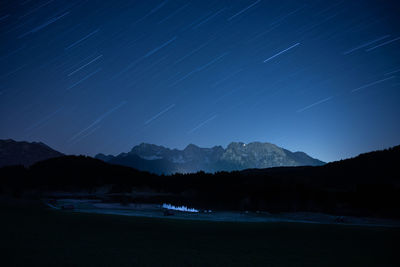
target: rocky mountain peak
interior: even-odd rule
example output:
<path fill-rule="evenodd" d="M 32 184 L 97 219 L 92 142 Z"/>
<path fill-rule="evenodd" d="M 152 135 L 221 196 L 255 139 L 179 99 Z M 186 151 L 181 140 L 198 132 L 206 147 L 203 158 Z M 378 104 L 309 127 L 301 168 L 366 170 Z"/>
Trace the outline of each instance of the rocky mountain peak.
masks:
<path fill-rule="evenodd" d="M 0 166 L 15 165 L 22 165 L 29 166 L 39 161 L 51 158 L 63 156 L 63 154 L 51 148 L 45 144 L 41 142 L 33 142 L 17 141 L 10 139 L 0 140 Z"/>
<path fill-rule="evenodd" d="M 183 151 L 188 152 L 194 152 L 199 150 L 201 148 L 193 144 L 188 144 L 190 145 L 187 145 Z"/>
<path fill-rule="evenodd" d="M 208 172 L 223 171 L 240 170 L 248 168 L 264 168 L 282 166 L 319 165 L 324 163 L 313 158 L 302 152 L 298 152 L 294 153 L 270 143 L 256 142 L 247 143 L 239 142 L 231 142 L 225 149 L 221 146 L 215 146 L 211 148 L 202 148 L 193 144 L 187 145 L 183 150 L 171 149 L 165 147 L 152 144 L 142 143 L 134 147 L 128 154 L 139 157 L 150 162 L 145 166 L 151 166 L 158 163 L 154 160 L 162 160 L 164 166 L 169 166 L 165 173 L 169 173 L 173 170 L 180 172 L 194 172 L 202 170 Z M 153 167 L 145 167 L 137 165 L 139 161 L 135 160 L 130 166 L 127 160 L 127 154 L 124 153 L 112 158 L 101 154 L 95 157 L 106 161 L 129 166 L 139 169 L 151 171 Z M 164 167 L 154 166 L 158 170 Z"/>

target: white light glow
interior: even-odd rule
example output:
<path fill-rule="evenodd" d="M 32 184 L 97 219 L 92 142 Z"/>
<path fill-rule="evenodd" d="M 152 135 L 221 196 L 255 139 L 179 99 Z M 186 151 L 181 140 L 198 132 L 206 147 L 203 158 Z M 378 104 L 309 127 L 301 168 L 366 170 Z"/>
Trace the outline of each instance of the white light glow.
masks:
<path fill-rule="evenodd" d="M 189 208 L 185 206 L 174 206 L 170 204 L 164 203 L 163 203 L 162 207 L 166 209 L 173 210 L 189 212 L 199 212 L 198 210 L 193 208 Z"/>

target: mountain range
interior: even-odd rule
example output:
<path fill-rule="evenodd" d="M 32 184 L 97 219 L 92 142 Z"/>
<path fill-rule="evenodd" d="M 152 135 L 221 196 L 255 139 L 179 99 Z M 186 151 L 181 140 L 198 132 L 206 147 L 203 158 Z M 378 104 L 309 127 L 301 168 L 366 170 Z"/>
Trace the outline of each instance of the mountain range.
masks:
<path fill-rule="evenodd" d="M 288 166 L 318 166 L 325 163 L 312 157 L 303 152 L 293 152 L 269 143 L 253 142 L 248 144 L 240 142 L 232 142 L 225 149 L 221 146 L 215 146 L 211 148 L 202 148 L 190 143 L 184 150 L 172 149 L 152 144 L 143 143 L 132 148 L 130 152 L 126 153 L 122 153 L 116 156 L 100 154 L 96 154 L 95 158 L 114 164 L 132 167 L 140 170 L 147 171 L 158 174 L 191 173 L 202 171 L 211 173 L 221 171 L 230 171 L 247 169 L 252 168 L 264 168 Z"/>
<path fill-rule="evenodd" d="M 359 216 L 378 218 L 400 218 L 400 211 L 398 203 L 400 203 L 400 169 L 398 163 L 400 156 L 400 145 L 389 149 L 362 154 L 354 158 L 332 162 L 319 166 L 284 167 L 260 169 L 247 169 L 242 171 L 209 173 L 201 172 L 189 174 L 177 174 L 169 176 L 161 176 L 123 166 L 107 163 L 101 160 L 85 156 L 63 156 L 38 162 L 27 168 L 21 165 L 0 168 L 0 193 L 19 197 L 26 196 L 41 197 L 45 194 L 53 195 L 52 192 L 82 195 L 87 194 L 91 198 L 96 194 L 99 198 L 124 203 L 167 203 L 216 210 L 229 210 L 278 212 L 314 212 L 338 215 Z"/>
<path fill-rule="evenodd" d="M 29 166 L 37 162 L 48 159 L 63 156 L 64 154 L 57 151 L 51 148 L 45 144 L 40 142 L 35 142 L 15 141 L 11 139 L 7 139 L 5 140 L 0 140 L 0 167 L 12 165 L 20 165 Z"/>
<path fill-rule="evenodd" d="M 302 152 L 293 152 L 269 143 L 253 142 L 248 144 L 240 142 L 232 142 L 225 149 L 221 146 L 215 146 L 211 148 L 202 148 L 190 143 L 184 150 L 172 149 L 152 144 L 142 143 L 134 147 L 127 153 L 122 153 L 116 156 L 111 155 L 97 154 L 96 158 L 108 163 L 131 167 L 139 170 L 146 171 L 156 174 L 191 173 L 202 171 L 212 173 L 220 171 L 230 171 L 247 169 L 252 168 L 265 168 L 287 166 L 316 166 L 323 165 L 324 162 L 313 158 Z M 11 139 L 0 140 L 0 166 L 19 165 L 30 166 L 37 162 L 52 158 L 63 156 L 64 154 L 55 150 L 43 143 L 39 142 L 35 142 L 15 141 Z"/>

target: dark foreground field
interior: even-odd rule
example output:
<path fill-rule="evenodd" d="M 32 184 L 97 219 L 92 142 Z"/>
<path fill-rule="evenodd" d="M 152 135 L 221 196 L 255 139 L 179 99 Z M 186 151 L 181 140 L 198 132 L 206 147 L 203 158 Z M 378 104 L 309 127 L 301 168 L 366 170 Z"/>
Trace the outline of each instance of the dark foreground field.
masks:
<path fill-rule="evenodd" d="M 400 229 L 293 223 L 237 223 L 190 221 L 167 219 L 156 219 L 107 215 L 85 214 L 52 210 L 36 205 L 28 207 L 20 205 L 0 204 L 0 218 L 0 251 L 2 266 L 77 266 L 231 266 L 236 265 L 263 266 L 399 266 L 398 249 L 400 234 Z"/>

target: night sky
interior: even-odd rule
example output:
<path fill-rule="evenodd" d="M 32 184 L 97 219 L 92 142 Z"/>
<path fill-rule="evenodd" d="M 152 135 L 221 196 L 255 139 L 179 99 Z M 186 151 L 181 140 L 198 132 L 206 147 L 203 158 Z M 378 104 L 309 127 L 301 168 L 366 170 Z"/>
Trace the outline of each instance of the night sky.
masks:
<path fill-rule="evenodd" d="M 83 1 L 31 0 L 23 1 L 3 1 L 0 6 L 0 138 L 43 142 L 63 153 L 93 155 L 100 152 L 113 154 L 129 151 L 132 146 L 145 142 L 181 149 L 191 143 L 204 147 L 219 145 L 225 146 L 232 141 L 250 142 L 255 141 L 270 142 L 293 151 L 299 150 L 325 161 L 337 160 L 373 150 L 400 144 L 400 4 L 395 1 L 267 1 L 255 0 L 233 1 Z"/>

